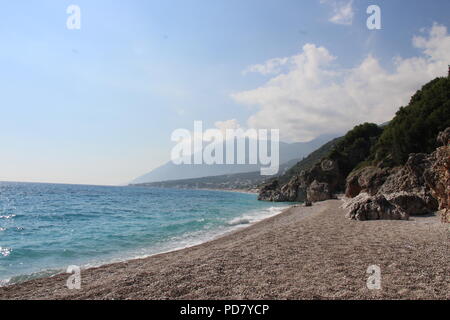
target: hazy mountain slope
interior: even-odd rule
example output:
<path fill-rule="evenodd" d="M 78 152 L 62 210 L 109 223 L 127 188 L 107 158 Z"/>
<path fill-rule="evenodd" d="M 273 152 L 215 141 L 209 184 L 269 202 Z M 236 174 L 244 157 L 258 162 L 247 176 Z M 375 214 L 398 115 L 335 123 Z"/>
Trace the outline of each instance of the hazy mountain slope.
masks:
<path fill-rule="evenodd" d="M 214 176 L 227 175 L 241 173 L 256 172 L 260 170 L 260 165 L 251 165 L 247 164 L 241 165 L 236 164 L 230 165 L 208 165 L 204 164 L 198 165 L 188 165 L 186 164 L 176 165 L 171 162 L 167 162 L 167 163 L 142 176 L 139 177 L 131 182 L 131 184 L 137 184 L 166 181 L 191 179 Z M 323 135 L 309 142 L 303 143 L 302 142 L 289 144 L 280 142 L 280 164 L 284 164 L 292 160 L 298 160 L 306 156 L 332 138 L 333 136 L 327 135 Z"/>
<path fill-rule="evenodd" d="M 259 171 L 251 172 L 232 174 L 189 179 L 179 180 L 172 180 L 168 181 L 147 183 L 137 185 L 140 186 L 150 187 L 167 188 L 194 189 L 252 189 L 265 182 L 269 178 L 266 176 L 262 176 Z M 298 162 L 294 159 L 280 166 L 279 175 L 283 174 L 295 164 Z"/>
<path fill-rule="evenodd" d="M 296 163 L 287 170 L 284 174 L 280 176 L 279 180 L 283 183 L 289 181 L 293 176 L 298 175 L 304 170 L 308 170 L 312 168 L 315 164 L 319 162 L 332 151 L 332 150 L 344 137 L 340 137 L 332 140 L 326 143 L 303 159 L 299 162 Z"/>

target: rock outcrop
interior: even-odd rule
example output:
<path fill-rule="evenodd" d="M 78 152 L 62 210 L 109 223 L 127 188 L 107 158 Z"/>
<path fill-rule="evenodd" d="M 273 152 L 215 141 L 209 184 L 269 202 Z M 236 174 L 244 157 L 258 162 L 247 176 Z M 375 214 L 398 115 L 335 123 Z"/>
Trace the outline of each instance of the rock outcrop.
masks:
<path fill-rule="evenodd" d="M 336 163 L 328 159 L 324 159 L 315 165 L 312 169 L 302 171 L 299 175 L 293 176 L 286 184 L 281 185 L 278 180 L 274 180 L 265 185 L 260 189 L 259 200 L 278 202 L 303 202 L 307 201 L 312 202 L 322 201 L 331 199 L 334 193 L 344 190 L 345 183 L 345 179 L 341 173 Z"/>
<path fill-rule="evenodd" d="M 441 210 L 442 220 L 450 223 L 450 128 L 448 128 L 439 134 L 437 140 L 440 145 L 432 154 L 418 153 L 410 154 L 404 166 L 392 167 L 389 155 L 375 166 L 368 166 L 355 170 L 349 174 L 349 157 L 338 156 L 338 157 L 327 156 L 323 158 L 308 170 L 303 170 L 300 174 L 292 176 L 287 183 L 282 183 L 278 180 L 272 180 L 260 189 L 259 200 L 282 202 L 304 202 L 311 203 L 331 199 L 336 193 L 344 191 L 347 197 L 351 199 L 349 207 L 349 218 L 359 220 L 384 219 L 407 219 L 411 216 L 428 214 Z"/>
<path fill-rule="evenodd" d="M 386 194 L 382 194 L 389 202 L 397 207 L 404 212 L 409 216 L 415 216 L 428 214 L 436 211 L 436 200 L 427 193 L 423 192 L 396 192 L 394 193 Z"/>
<path fill-rule="evenodd" d="M 425 182 L 431 190 L 431 195 L 437 200 L 439 209 L 441 212 L 442 221 L 450 224 L 450 128 L 447 128 L 446 130 L 440 133 L 437 139 L 438 142 L 441 146 L 430 156 L 432 163 L 430 167 L 425 170 L 424 175 Z"/>
<path fill-rule="evenodd" d="M 389 201 L 393 201 L 404 210 L 411 215 L 420 215 L 435 212 L 438 208 L 438 202 L 432 195 L 430 186 L 425 181 L 425 173 L 432 165 L 432 156 L 424 154 L 411 154 L 408 160 L 404 166 L 393 170 L 384 183 L 379 189 L 378 193 L 385 195 Z"/>
<path fill-rule="evenodd" d="M 379 188 L 383 185 L 390 173 L 390 170 L 387 168 L 381 168 L 373 166 L 369 166 L 355 171 L 348 176 L 346 180 L 346 191 L 345 193 L 346 197 L 353 198 L 359 194 L 363 192 L 368 194 L 373 195 L 377 194 Z"/>
<path fill-rule="evenodd" d="M 383 218 L 392 219 L 406 219 L 410 216 L 428 214 L 442 209 L 443 221 L 449 222 L 450 186 L 450 127 L 438 135 L 438 142 L 443 145 L 430 155 L 424 154 L 411 154 L 404 166 L 389 169 L 377 167 L 367 167 L 351 173 L 346 180 L 346 197 L 355 199 L 349 202 L 349 218 L 358 220 L 379 219 Z M 380 209 L 386 209 L 387 215 L 378 214 Z"/>
<path fill-rule="evenodd" d="M 259 193 L 258 200 L 265 200 L 270 199 L 270 201 L 279 202 L 289 201 L 281 192 L 279 187 L 279 183 L 278 180 L 273 180 L 265 185 L 261 188 Z"/>
<path fill-rule="evenodd" d="M 332 198 L 332 194 L 328 183 L 321 183 L 316 180 L 314 180 L 309 186 L 307 190 L 307 200 L 310 202 L 318 202 L 327 200 Z"/>
<path fill-rule="evenodd" d="M 362 193 L 345 204 L 344 208 L 348 209 L 347 217 L 353 220 L 365 221 L 368 220 L 408 220 L 409 216 L 407 213 L 386 199 L 383 195 L 379 194 L 374 196 L 371 196 L 365 193 Z"/>

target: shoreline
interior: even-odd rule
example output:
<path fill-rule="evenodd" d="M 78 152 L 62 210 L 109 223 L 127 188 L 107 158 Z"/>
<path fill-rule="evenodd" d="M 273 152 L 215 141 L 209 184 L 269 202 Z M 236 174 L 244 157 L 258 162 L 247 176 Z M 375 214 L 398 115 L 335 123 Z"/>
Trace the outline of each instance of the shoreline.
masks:
<path fill-rule="evenodd" d="M 180 188 L 170 187 L 164 188 L 149 186 L 131 185 L 127 185 L 130 187 L 152 188 L 160 189 L 187 190 L 209 191 L 226 192 L 241 193 L 246 194 L 257 194 L 259 193 L 259 189 L 228 189 L 208 188 Z"/>
<path fill-rule="evenodd" d="M 186 189 L 189 190 L 194 190 L 209 191 L 228 192 L 236 193 L 251 194 L 258 194 L 258 190 L 254 189 L 213 189 L 207 188 L 203 189 L 202 188 L 198 189 Z"/>
<path fill-rule="evenodd" d="M 279 207 L 280 211 L 269 216 L 260 218 L 253 222 L 249 222 L 225 225 L 231 230 L 213 230 L 204 240 L 198 239 L 190 244 L 179 246 L 173 243 L 173 245 L 169 245 L 170 249 L 156 249 L 154 253 L 144 254 L 136 256 L 137 255 L 121 258 L 115 258 L 109 261 L 97 262 L 90 262 L 80 266 L 81 270 L 88 270 L 121 263 L 126 263 L 129 261 L 146 259 L 157 255 L 166 254 L 195 247 L 221 238 L 251 227 L 256 224 L 273 217 L 279 215 L 297 205 L 289 205 L 286 207 Z M 30 274 L 22 274 L 14 276 L 9 279 L 0 279 L 0 289 L 2 288 L 20 285 L 27 282 L 35 280 L 52 278 L 59 275 L 65 275 L 66 267 L 56 267 L 52 269 L 39 270 Z M 203 189 L 189 189 L 192 190 L 199 190 L 223 192 L 227 192 L 249 194 L 253 194 L 253 192 L 247 192 L 244 190 Z M 11 279 L 26 279 L 24 280 L 20 280 L 10 283 Z M 240 217 L 236 217 L 237 220 Z"/>
<path fill-rule="evenodd" d="M 283 214 L 298 206 L 299 205 L 292 205 L 287 208 L 285 208 L 280 212 L 274 215 L 252 223 L 246 224 L 236 225 L 234 230 L 230 230 L 215 236 L 210 239 L 200 243 L 172 249 L 165 251 L 159 252 L 146 256 L 126 259 L 108 263 L 98 264 L 99 265 L 94 264 L 88 267 L 81 267 L 82 272 L 116 265 L 117 264 L 126 264 L 133 261 L 143 260 L 162 255 L 169 254 L 201 246 L 210 242 L 219 241 L 224 238 L 248 229 L 255 225 L 263 222 L 267 220 Z M 33 278 L 28 280 L 17 282 L 16 283 L 0 285 L 0 300 L 2 300 L 1 291 L 2 288 L 19 287 L 33 281 L 46 280 L 50 280 L 58 276 L 64 276 L 68 277 L 70 275 L 63 272 L 59 272 L 54 274 L 46 276 Z M 191 189 L 194 190 L 200 190 L 211 191 L 228 192 L 249 194 L 254 192 L 247 192 L 240 190 L 206 189 Z M 45 270 L 41 270 L 41 271 L 33 273 L 34 274 L 47 272 Z M 18 277 L 32 276 L 30 275 L 19 275 Z M 64 268 L 60 269 L 64 271 Z"/>
<path fill-rule="evenodd" d="M 448 299 L 448 289 L 445 281 L 449 264 L 447 260 L 448 232 L 445 226 L 437 223 L 435 217 L 419 218 L 420 222 L 414 221 L 386 221 L 356 222 L 345 219 L 340 200 L 329 200 L 310 207 L 293 206 L 276 215 L 195 246 L 138 259 L 125 261 L 82 270 L 82 290 L 68 290 L 65 286 L 69 274 L 61 274 L 48 278 L 42 278 L 0 288 L 0 299 L 239 299 L 443 299 Z M 371 291 L 366 288 L 367 266 L 379 264 L 383 273 L 383 291 Z"/>

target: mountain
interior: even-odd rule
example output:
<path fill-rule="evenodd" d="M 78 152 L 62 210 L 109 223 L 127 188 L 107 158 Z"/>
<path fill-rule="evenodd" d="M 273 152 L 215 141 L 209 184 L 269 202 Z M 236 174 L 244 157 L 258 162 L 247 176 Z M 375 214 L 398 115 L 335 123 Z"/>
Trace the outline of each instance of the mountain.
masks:
<path fill-rule="evenodd" d="M 205 177 L 189 179 L 173 180 L 140 184 L 137 186 L 164 188 L 191 189 L 209 189 L 232 190 L 249 190 L 257 188 L 257 186 L 265 182 L 269 177 L 261 175 L 260 171 L 256 171 L 252 172 L 249 172 Z M 298 162 L 294 159 L 284 164 L 280 165 L 280 169 L 277 176 L 284 174 L 290 168 Z"/>
<path fill-rule="evenodd" d="M 170 161 L 165 164 L 133 180 L 130 184 L 139 184 L 178 180 L 192 179 L 215 176 L 230 175 L 241 173 L 248 173 L 260 171 L 260 165 L 242 164 L 222 165 L 216 164 L 212 165 L 202 164 L 198 165 L 194 164 L 183 164 L 177 165 Z M 280 142 L 279 148 L 280 154 L 280 165 L 293 161 L 291 164 L 306 156 L 329 140 L 335 136 L 330 135 L 323 135 L 309 142 L 287 143 Z M 226 152 L 224 152 L 224 157 L 226 157 Z M 248 159 L 248 153 L 245 158 Z"/>
<path fill-rule="evenodd" d="M 321 161 L 324 157 L 328 155 L 331 151 L 344 137 L 340 137 L 332 140 L 326 143 L 303 159 L 299 162 L 296 163 L 292 166 L 283 174 L 279 178 L 280 182 L 287 182 L 294 176 L 299 175 L 302 171 L 311 169 L 314 165 Z"/>

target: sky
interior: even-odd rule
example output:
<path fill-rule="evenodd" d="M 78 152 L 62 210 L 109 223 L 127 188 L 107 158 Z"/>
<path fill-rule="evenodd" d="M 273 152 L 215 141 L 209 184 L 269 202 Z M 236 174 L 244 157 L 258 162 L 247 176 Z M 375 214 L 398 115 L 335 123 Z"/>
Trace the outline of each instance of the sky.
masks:
<path fill-rule="evenodd" d="M 450 59 L 450 0 L 371 1 L 358 0 L 176 0 L 158 1 L 136 0 L 74 0 L 68 1 L 40 0 L 36 1 L 10 1 L 0 4 L 0 36 L 2 43 L 0 54 L 0 181 L 15 181 L 113 185 L 124 184 L 168 161 L 172 147 L 171 133 L 178 128 L 193 130 L 194 120 L 202 120 L 205 128 L 228 127 L 280 129 L 281 140 L 288 142 L 308 141 L 322 134 L 340 134 L 363 122 L 381 123 L 391 119 L 400 106 L 407 104 L 411 95 L 425 83 L 438 76 L 445 76 Z M 381 30 L 368 30 L 366 23 L 368 6 L 374 4 L 381 8 Z M 81 29 L 67 29 L 67 9 L 71 4 L 80 7 Z"/>

